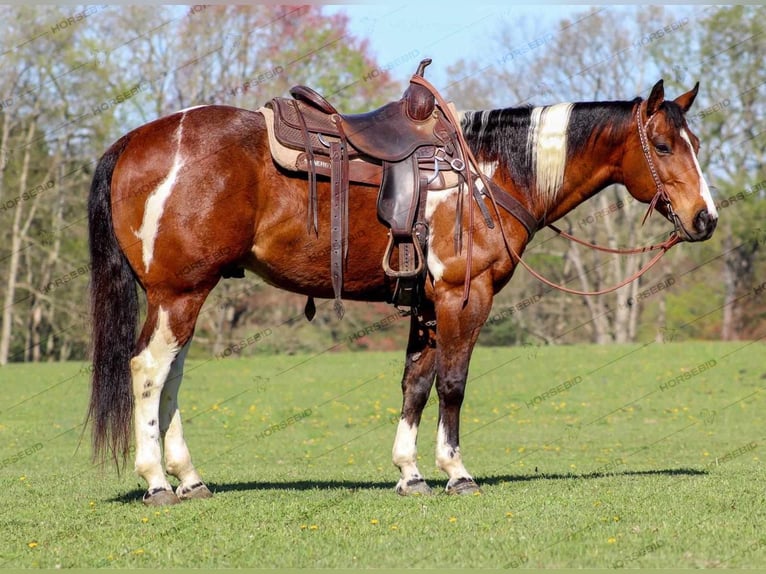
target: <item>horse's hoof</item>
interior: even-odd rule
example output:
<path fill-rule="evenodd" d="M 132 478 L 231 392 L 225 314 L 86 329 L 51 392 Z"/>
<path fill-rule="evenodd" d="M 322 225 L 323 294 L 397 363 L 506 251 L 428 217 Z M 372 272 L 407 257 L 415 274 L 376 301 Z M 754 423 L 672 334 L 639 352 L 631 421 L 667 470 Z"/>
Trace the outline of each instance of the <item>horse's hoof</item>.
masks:
<path fill-rule="evenodd" d="M 432 494 L 432 491 L 424 479 L 420 478 L 408 480 L 405 484 L 404 480 L 400 480 L 396 487 L 396 493 L 402 496 L 406 496 L 415 495 L 415 496 L 422 495 L 427 496 Z"/>
<path fill-rule="evenodd" d="M 460 478 L 453 482 L 449 481 L 446 487 L 446 493 L 450 495 L 469 495 L 481 493 L 481 489 L 472 478 Z"/>
<path fill-rule="evenodd" d="M 163 506 L 177 504 L 180 502 L 179 498 L 172 490 L 161 488 L 148 491 L 143 495 L 142 502 L 148 506 Z"/>
<path fill-rule="evenodd" d="M 203 499 L 211 498 L 213 495 L 204 483 L 200 482 L 189 487 L 185 488 L 180 484 L 175 492 L 180 500 Z"/>

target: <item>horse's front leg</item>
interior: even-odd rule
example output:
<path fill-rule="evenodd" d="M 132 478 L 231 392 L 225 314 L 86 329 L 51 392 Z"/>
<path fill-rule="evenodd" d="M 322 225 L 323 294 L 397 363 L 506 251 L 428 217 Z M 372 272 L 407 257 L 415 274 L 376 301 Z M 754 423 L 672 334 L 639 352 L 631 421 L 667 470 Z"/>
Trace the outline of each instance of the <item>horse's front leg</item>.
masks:
<path fill-rule="evenodd" d="M 468 302 L 463 306 L 463 286 L 449 286 L 442 282 L 436 286 L 437 293 L 436 314 L 437 320 L 436 387 L 439 398 L 439 414 L 436 451 L 436 465 L 450 477 L 446 487 L 447 494 L 469 494 L 477 492 L 479 488 L 463 464 L 459 443 L 460 411 L 464 396 L 470 358 L 481 328 L 489 315 L 493 293 L 487 272 L 487 277 L 477 277 L 472 282 Z"/>
<path fill-rule="evenodd" d="M 431 306 L 419 314 L 412 314 L 405 367 L 402 383 L 403 405 L 392 453 L 393 462 L 401 470 L 401 477 L 396 486 L 396 492 L 401 495 L 420 494 L 430 494 L 431 490 L 417 467 L 417 452 L 416 441 L 422 413 L 427 403 L 435 374 L 435 351 L 434 312 Z"/>

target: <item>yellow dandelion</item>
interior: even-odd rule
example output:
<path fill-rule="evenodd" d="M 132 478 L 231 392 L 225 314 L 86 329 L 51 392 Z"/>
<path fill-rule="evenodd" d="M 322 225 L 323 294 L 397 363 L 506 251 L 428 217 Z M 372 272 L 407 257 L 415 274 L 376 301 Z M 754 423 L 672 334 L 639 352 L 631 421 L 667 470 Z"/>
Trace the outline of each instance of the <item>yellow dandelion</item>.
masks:
<path fill-rule="evenodd" d="M 90 508 L 95 507 L 96 504 L 95 501 L 90 501 L 89 504 Z"/>
<path fill-rule="evenodd" d="M 394 524 L 390 526 L 390 528 L 393 532 L 394 531 L 398 530 L 398 525 Z"/>
<path fill-rule="evenodd" d="M 142 555 L 144 554 L 144 550 L 140 548 L 133 551 L 133 554 L 138 555 Z"/>
<path fill-rule="evenodd" d="M 147 523 L 149 520 L 149 518 L 147 517 L 142 517 L 141 520 L 142 523 Z"/>
<path fill-rule="evenodd" d="M 155 511 L 154 515 L 158 517 L 161 516 L 161 512 L 159 511 Z"/>
<path fill-rule="evenodd" d="M 506 512 L 505 516 L 507 517 L 505 518 L 511 518 L 513 517 L 513 513 L 511 512 Z"/>
<path fill-rule="evenodd" d="M 314 524 L 313 524 L 308 528 L 311 530 L 318 530 L 318 525 Z"/>
<path fill-rule="evenodd" d="M 211 409 L 215 411 L 218 411 L 220 407 L 219 406 L 218 404 L 213 404 L 215 405 L 212 405 Z"/>
<path fill-rule="evenodd" d="M 308 528 L 308 525 L 304 524 L 301 524 L 300 527 L 301 530 L 304 530 Z"/>
<path fill-rule="evenodd" d="M 36 541 L 32 541 L 28 543 L 28 547 L 32 549 L 38 546 L 38 544 Z"/>
<path fill-rule="evenodd" d="M 22 476 L 18 479 L 21 481 L 25 481 L 27 477 L 26 476 Z"/>
<path fill-rule="evenodd" d="M 379 522 L 378 519 L 371 519 L 370 522 L 372 525 L 376 525 L 380 523 Z"/>
<path fill-rule="evenodd" d="M 479 490 L 478 490 L 473 493 L 473 496 L 481 496 L 482 494 L 483 493 Z"/>
<path fill-rule="evenodd" d="M 455 516 L 451 516 L 449 519 L 450 524 L 451 523 L 455 523 L 457 522 L 457 518 Z"/>
<path fill-rule="evenodd" d="M 616 538 L 615 537 L 611 537 L 606 541 L 610 544 L 612 544 L 616 542 Z"/>

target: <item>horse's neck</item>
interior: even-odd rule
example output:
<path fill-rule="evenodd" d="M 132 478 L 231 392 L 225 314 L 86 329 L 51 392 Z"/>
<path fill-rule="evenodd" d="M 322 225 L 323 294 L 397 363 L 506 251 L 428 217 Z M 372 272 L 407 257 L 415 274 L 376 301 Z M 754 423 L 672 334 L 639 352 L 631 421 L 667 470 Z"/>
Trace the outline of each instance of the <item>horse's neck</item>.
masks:
<path fill-rule="evenodd" d="M 623 183 L 620 164 L 621 154 L 615 154 L 616 150 L 613 149 L 595 157 L 602 158 L 596 163 L 587 162 L 586 158 L 573 158 L 564 181 L 553 202 L 548 205 L 539 204 L 535 206 L 537 216 L 550 224 L 564 216 L 582 203 L 610 185 Z M 584 169 L 578 169 L 577 163 L 585 164 Z"/>

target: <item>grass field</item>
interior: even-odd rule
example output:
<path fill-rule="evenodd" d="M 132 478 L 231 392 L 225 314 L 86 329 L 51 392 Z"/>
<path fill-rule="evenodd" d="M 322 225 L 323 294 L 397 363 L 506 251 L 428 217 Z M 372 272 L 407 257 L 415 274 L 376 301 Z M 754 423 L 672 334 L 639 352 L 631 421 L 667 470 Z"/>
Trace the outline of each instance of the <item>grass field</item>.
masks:
<path fill-rule="evenodd" d="M 482 495 L 459 498 L 442 494 L 446 479 L 434 468 L 435 403 L 427 407 L 419 443 L 422 470 L 439 495 L 401 499 L 392 491 L 399 474 L 389 460 L 400 401 L 400 353 L 354 353 L 190 361 L 181 394 L 186 436 L 196 463 L 216 497 L 156 510 L 139 503 L 143 488 L 130 470 L 119 477 L 110 469 L 102 471 L 90 465 L 88 435 L 78 449 L 89 384 L 83 364 L 11 365 L 0 370 L 0 566 L 7 567 L 582 567 L 753 567 L 766 565 L 763 387 L 766 377 L 763 344 L 744 342 L 488 349 L 475 352 L 463 414 L 461 445 L 466 465 L 483 487 Z"/>

